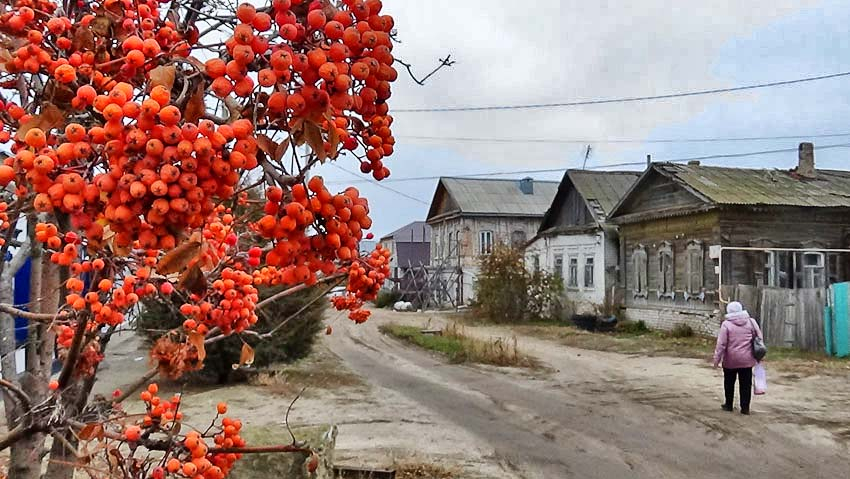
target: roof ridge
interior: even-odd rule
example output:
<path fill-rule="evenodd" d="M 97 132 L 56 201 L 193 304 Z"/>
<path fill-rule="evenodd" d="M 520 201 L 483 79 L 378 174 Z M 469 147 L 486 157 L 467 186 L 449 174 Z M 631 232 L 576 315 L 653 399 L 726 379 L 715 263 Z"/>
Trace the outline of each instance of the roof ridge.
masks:
<path fill-rule="evenodd" d="M 522 180 L 525 178 L 481 178 L 473 177 L 451 176 L 441 176 L 439 180 L 448 179 L 470 181 L 489 181 L 494 182 L 499 181 L 508 182 L 506 181 L 517 182 Z M 561 181 L 551 180 L 539 180 L 532 178 L 536 183 L 550 183 L 559 184 Z"/>

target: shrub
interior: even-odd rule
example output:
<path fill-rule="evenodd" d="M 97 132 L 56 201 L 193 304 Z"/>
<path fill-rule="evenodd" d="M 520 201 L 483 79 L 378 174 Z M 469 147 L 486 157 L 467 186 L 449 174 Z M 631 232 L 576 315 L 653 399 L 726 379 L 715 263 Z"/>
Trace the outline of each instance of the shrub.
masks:
<path fill-rule="evenodd" d="M 245 335 L 241 337 L 234 335 L 206 347 L 205 368 L 196 375 L 203 379 L 214 379 L 220 383 L 244 378 L 244 374 L 234 373 L 233 364 L 238 362 L 243 340 L 255 349 L 254 367 L 263 367 L 279 362 L 290 362 L 307 356 L 312 349 L 317 333 L 323 329 L 322 321 L 327 301 L 320 298 L 291 320 L 271 337 L 260 341 L 254 337 Z M 137 321 L 137 327 L 149 342 L 159 338 L 163 331 L 179 327 L 185 318 L 179 313 L 180 301 L 169 302 L 158 298 L 144 302 L 142 312 Z M 319 291 L 314 287 L 277 300 L 263 309 L 265 314 L 260 314 L 254 330 L 261 334 L 268 331 L 315 299 Z M 280 292 L 281 288 L 260 288 L 261 300 Z"/>
<path fill-rule="evenodd" d="M 378 294 L 377 298 L 373 302 L 374 306 L 378 308 L 390 308 L 397 302 L 401 299 L 401 294 L 396 291 L 381 290 Z"/>
<path fill-rule="evenodd" d="M 544 272 L 529 272 L 525 266 L 522 251 L 505 246 L 497 246 L 491 254 L 482 257 L 480 261 L 480 270 L 475 287 L 475 299 L 473 306 L 483 317 L 496 322 L 511 322 L 548 320 L 557 319 L 559 315 L 560 298 L 563 288 L 561 280 Z"/>
<path fill-rule="evenodd" d="M 641 320 L 636 322 L 630 321 L 618 323 L 617 327 L 617 331 L 623 334 L 634 335 L 641 335 L 649 333 L 650 331 L 645 322 Z"/>
<path fill-rule="evenodd" d="M 683 323 L 679 323 L 670 331 L 669 336 L 676 338 L 688 338 L 692 337 L 696 334 L 693 329 L 690 325 Z"/>

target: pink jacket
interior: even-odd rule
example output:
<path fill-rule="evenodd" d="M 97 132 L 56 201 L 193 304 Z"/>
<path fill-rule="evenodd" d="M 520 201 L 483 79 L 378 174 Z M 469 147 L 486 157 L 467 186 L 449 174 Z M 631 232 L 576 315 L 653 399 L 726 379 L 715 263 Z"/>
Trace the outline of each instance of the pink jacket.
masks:
<path fill-rule="evenodd" d="M 750 368 L 755 366 L 757 362 L 752 353 L 752 341 L 755 334 L 762 338 L 762 333 L 756 321 L 752 319 L 746 311 L 742 311 L 726 315 L 717 338 L 714 360 L 715 367 L 722 363 L 723 367 L 729 369 Z"/>

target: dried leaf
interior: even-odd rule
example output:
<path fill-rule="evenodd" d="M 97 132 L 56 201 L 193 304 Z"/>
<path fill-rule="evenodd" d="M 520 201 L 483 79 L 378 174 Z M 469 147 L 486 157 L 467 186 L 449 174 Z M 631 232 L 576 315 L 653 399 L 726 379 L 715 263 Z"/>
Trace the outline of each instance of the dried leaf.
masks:
<path fill-rule="evenodd" d="M 280 162 L 288 150 L 290 145 L 290 141 L 288 137 L 287 139 L 279 144 L 277 149 L 275 152 L 274 157 L 277 162 Z"/>
<path fill-rule="evenodd" d="M 0 71 L 7 72 L 6 64 L 12 60 L 12 56 L 10 52 L 7 48 L 0 48 Z"/>
<path fill-rule="evenodd" d="M 326 335 L 332 335 L 333 331 L 332 326 L 328 325 L 325 332 Z"/>
<path fill-rule="evenodd" d="M 319 456 L 314 450 L 306 462 L 306 468 L 307 472 L 311 474 L 315 473 L 318 468 L 319 464 Z"/>
<path fill-rule="evenodd" d="M 186 105 L 183 117 L 187 122 L 196 123 L 206 114 L 206 107 L 204 101 L 205 92 L 203 83 L 202 82 L 197 85 L 195 92 L 189 100 Z"/>
<path fill-rule="evenodd" d="M 103 428 L 101 424 L 97 423 L 89 423 L 84 426 L 77 434 L 80 440 L 89 441 L 95 439 L 99 439 L 103 437 Z"/>
<path fill-rule="evenodd" d="M 176 67 L 173 65 L 162 65 L 153 69 L 149 72 L 149 76 L 151 84 L 151 88 L 162 85 L 169 91 L 173 88 L 176 76 Z"/>
<path fill-rule="evenodd" d="M 330 123 L 328 140 L 330 147 L 329 157 L 333 159 L 337 158 L 339 149 L 340 139 L 338 132 L 334 124 Z"/>
<path fill-rule="evenodd" d="M 240 365 L 247 366 L 252 365 L 254 361 L 255 353 L 254 349 L 249 345 L 247 343 L 243 343 L 240 355 Z"/>
<path fill-rule="evenodd" d="M 185 270 L 177 284 L 177 288 L 198 294 L 203 294 L 206 290 L 207 286 L 206 282 L 206 278 L 198 263 Z"/>
<path fill-rule="evenodd" d="M 194 66 L 202 73 L 206 73 L 206 68 L 204 63 L 198 59 L 192 56 L 189 57 L 185 59 Z"/>
<path fill-rule="evenodd" d="M 91 21 L 90 26 L 91 32 L 99 36 L 111 36 L 111 30 L 113 23 L 111 19 L 105 16 L 97 16 Z"/>
<path fill-rule="evenodd" d="M 56 106 L 50 103 L 46 103 L 42 105 L 40 113 L 31 117 L 28 121 L 21 125 L 17 132 L 17 138 L 22 139 L 31 128 L 40 128 L 46 132 L 62 124 L 65 118 L 65 114 Z"/>
<path fill-rule="evenodd" d="M 205 338 L 204 335 L 195 331 L 191 331 L 193 332 L 188 333 L 188 343 L 196 348 L 198 352 L 198 360 L 202 363 L 206 355 L 204 342 Z"/>
<path fill-rule="evenodd" d="M 274 157 L 276 152 L 279 145 L 273 140 L 264 134 L 258 134 L 256 139 L 257 141 L 257 146 L 270 157 Z"/>
<path fill-rule="evenodd" d="M 181 271 L 188 266 L 191 261 L 197 258 L 201 250 L 202 243 L 200 234 L 195 232 L 189 240 L 179 245 L 170 251 L 157 262 L 156 269 L 157 273 L 165 275 Z"/>
<path fill-rule="evenodd" d="M 362 132 L 366 127 L 364 123 L 359 118 L 352 116 L 353 117 L 349 117 L 353 131 L 358 134 Z"/>
<path fill-rule="evenodd" d="M 79 27 L 76 32 L 72 44 L 72 50 L 76 51 L 87 50 L 94 50 L 95 44 L 95 40 L 93 32 L 89 28 Z"/>
<path fill-rule="evenodd" d="M 308 120 L 304 125 L 304 134 L 306 142 L 317 156 L 321 162 L 324 162 L 327 157 L 327 153 L 324 148 L 324 139 L 323 141 L 321 130 L 318 125 Z"/>

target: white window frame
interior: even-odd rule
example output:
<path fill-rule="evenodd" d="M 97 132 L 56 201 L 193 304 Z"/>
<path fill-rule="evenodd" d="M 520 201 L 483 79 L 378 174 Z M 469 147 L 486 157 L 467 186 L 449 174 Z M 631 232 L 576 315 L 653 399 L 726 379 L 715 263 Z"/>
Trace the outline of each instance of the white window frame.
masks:
<path fill-rule="evenodd" d="M 494 234 L 492 230 L 479 230 L 479 255 L 488 255 L 492 253 L 494 245 Z"/>
<path fill-rule="evenodd" d="M 575 289 L 579 288 L 580 281 L 579 274 L 579 259 L 578 255 L 569 255 L 567 263 L 567 274 L 566 278 L 567 282 L 567 287 L 571 289 Z"/>
<path fill-rule="evenodd" d="M 595 255 L 585 255 L 584 260 L 582 274 L 583 275 L 582 282 L 583 288 L 586 290 L 591 290 L 595 289 L 595 270 L 596 266 Z M 588 276 L 588 267 L 590 267 L 590 273 Z M 590 264 L 587 262 L 590 261 Z"/>
<path fill-rule="evenodd" d="M 807 288 L 818 288 L 826 286 L 826 269 L 825 254 L 820 252 L 813 252 L 803 252 L 801 255 L 803 279 L 802 287 Z M 813 257 L 817 259 L 815 265 L 809 265 L 806 260 Z"/>
<path fill-rule="evenodd" d="M 553 257 L 553 275 L 558 278 L 562 280 L 564 279 L 564 268 L 565 262 L 563 253 L 555 253 Z"/>

